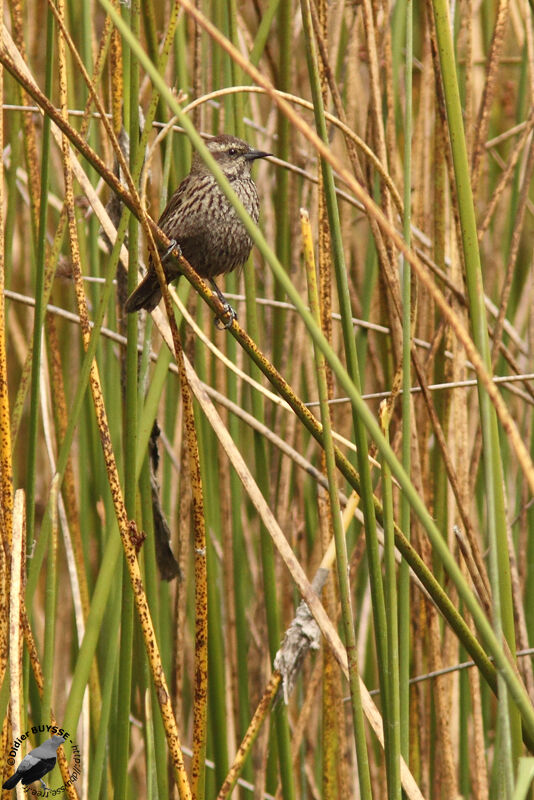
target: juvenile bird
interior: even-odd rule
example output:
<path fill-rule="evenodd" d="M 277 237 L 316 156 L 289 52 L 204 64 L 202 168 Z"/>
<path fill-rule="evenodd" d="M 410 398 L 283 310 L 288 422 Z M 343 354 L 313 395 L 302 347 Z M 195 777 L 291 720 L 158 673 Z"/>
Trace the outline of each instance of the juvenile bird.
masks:
<path fill-rule="evenodd" d="M 56 752 L 58 747 L 65 742 L 65 737 L 58 735 L 53 735 L 52 737 L 28 753 L 20 763 L 15 773 L 7 780 L 3 784 L 2 789 L 11 789 L 20 781 L 26 786 L 37 780 L 46 788 L 42 777 L 52 770 L 56 762 Z"/>
<path fill-rule="evenodd" d="M 184 257 L 201 277 L 208 280 L 228 312 L 236 316 L 215 283 L 214 278 L 232 271 L 244 265 L 252 248 L 252 241 L 243 224 L 214 177 L 199 155 L 194 153 L 190 173 L 186 176 L 170 199 L 158 222 L 162 231 L 179 246 Z M 252 219 L 257 222 L 259 215 L 259 200 L 256 186 L 251 176 L 251 168 L 254 161 L 271 154 L 254 149 L 245 142 L 235 137 L 224 134 L 207 141 L 207 148 L 213 156 Z M 130 313 L 143 309 L 152 311 L 161 300 L 161 292 L 155 268 L 150 257 L 147 274 L 125 303 L 125 310 Z M 163 265 L 167 284 L 181 274 L 177 264 L 164 258 Z"/>

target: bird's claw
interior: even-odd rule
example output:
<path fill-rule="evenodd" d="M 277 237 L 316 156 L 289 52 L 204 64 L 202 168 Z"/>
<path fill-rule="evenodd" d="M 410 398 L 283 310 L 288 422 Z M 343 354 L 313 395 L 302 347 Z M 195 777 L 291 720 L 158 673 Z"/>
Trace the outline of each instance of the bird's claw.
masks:
<path fill-rule="evenodd" d="M 161 263 L 163 264 L 172 254 L 176 249 L 181 253 L 181 249 L 178 244 L 177 240 L 171 238 L 170 245 L 166 251 L 160 256 Z"/>
<path fill-rule="evenodd" d="M 220 330 L 226 330 L 230 328 L 235 320 L 237 320 L 237 313 L 229 303 L 226 300 L 223 304 L 223 313 L 215 318 L 214 321 L 215 326 Z M 223 322 L 223 317 L 225 317 L 228 316 L 227 322 Z"/>

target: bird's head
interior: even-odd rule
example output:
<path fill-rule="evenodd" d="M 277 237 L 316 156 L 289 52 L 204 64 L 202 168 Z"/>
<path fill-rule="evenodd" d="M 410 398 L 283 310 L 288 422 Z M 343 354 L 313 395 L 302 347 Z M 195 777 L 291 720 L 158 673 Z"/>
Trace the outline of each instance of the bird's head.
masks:
<path fill-rule="evenodd" d="M 252 164 L 256 159 L 263 158 L 272 154 L 257 150 L 239 138 L 223 134 L 213 138 L 207 142 L 207 148 L 215 159 L 225 175 L 231 181 L 246 178 L 250 176 Z M 191 172 L 210 172 L 197 153 L 194 154 Z"/>

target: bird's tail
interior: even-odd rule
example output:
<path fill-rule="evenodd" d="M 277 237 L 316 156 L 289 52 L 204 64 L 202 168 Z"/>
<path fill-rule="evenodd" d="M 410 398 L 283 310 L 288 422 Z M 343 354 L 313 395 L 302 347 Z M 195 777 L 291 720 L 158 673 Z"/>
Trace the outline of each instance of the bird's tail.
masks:
<path fill-rule="evenodd" d="M 11 789 L 18 783 L 20 779 L 20 775 L 17 775 L 17 773 L 14 773 L 10 778 L 3 783 L 2 788 L 7 790 Z"/>
<path fill-rule="evenodd" d="M 126 312 L 130 313 L 145 309 L 150 312 L 157 306 L 161 298 L 161 290 L 157 276 L 154 271 L 149 271 L 141 282 L 128 298 L 125 303 L 124 307 Z"/>

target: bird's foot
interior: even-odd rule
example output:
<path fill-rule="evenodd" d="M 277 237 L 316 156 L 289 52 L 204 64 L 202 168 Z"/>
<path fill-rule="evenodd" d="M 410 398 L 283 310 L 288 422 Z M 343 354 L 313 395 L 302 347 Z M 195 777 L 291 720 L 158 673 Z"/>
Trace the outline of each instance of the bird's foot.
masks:
<path fill-rule="evenodd" d="M 162 254 L 161 254 L 160 258 L 162 265 L 172 255 L 175 250 L 178 250 L 181 256 L 181 249 L 178 244 L 178 242 L 174 239 L 169 240 L 171 243 L 167 250 Z"/>
<path fill-rule="evenodd" d="M 213 290 L 223 306 L 223 313 L 214 318 L 214 325 L 220 330 L 229 329 L 237 318 L 237 313 L 229 303 L 217 285 L 212 279 L 208 279 Z M 226 321 L 222 321 L 227 317 Z"/>
<path fill-rule="evenodd" d="M 43 780 L 42 778 L 39 778 L 39 780 L 42 786 L 45 790 L 49 791 L 49 788 Z"/>
<path fill-rule="evenodd" d="M 237 313 L 229 303 L 225 300 L 223 303 L 223 314 L 214 318 L 214 323 L 217 328 L 221 330 L 229 329 L 237 318 Z M 227 317 L 226 321 L 222 320 Z"/>

